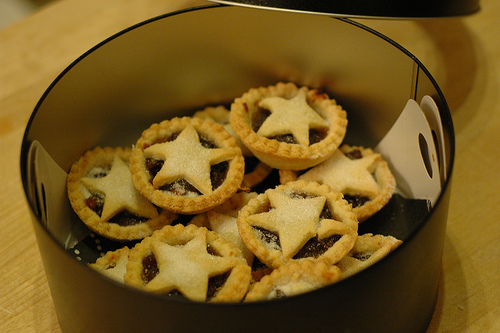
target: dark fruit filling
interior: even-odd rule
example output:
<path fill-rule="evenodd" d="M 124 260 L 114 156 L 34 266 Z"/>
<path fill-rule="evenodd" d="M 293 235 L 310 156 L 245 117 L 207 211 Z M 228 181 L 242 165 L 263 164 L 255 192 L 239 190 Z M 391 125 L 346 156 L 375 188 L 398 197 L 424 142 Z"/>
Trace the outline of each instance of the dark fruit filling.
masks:
<path fill-rule="evenodd" d="M 101 217 L 104 204 L 104 199 L 106 198 L 102 195 L 98 194 L 92 194 L 92 196 L 91 196 L 85 200 L 85 204 L 92 210 L 100 217 Z"/>
<path fill-rule="evenodd" d="M 355 159 L 360 159 L 362 158 L 362 154 L 360 150 L 359 149 L 355 149 L 350 152 L 346 153 L 345 155 L 352 160 Z"/>
<path fill-rule="evenodd" d="M 328 205 L 325 204 L 325 205 L 320 215 L 320 219 L 332 219 L 332 214 Z"/>
<path fill-rule="evenodd" d="M 272 139 L 277 141 L 280 142 L 291 144 L 295 144 L 297 143 L 295 139 L 292 134 L 283 134 L 285 135 L 280 135 L 272 137 L 269 137 L 269 139 Z"/>
<path fill-rule="evenodd" d="M 287 297 L 285 293 L 280 289 L 275 289 L 275 297 L 273 298 L 280 299 L 285 298 Z"/>
<path fill-rule="evenodd" d="M 154 277 L 156 277 L 159 272 L 159 268 L 158 268 L 156 259 L 153 253 L 148 255 L 143 258 L 143 270 L 141 276 L 143 281 L 147 283 L 151 281 Z"/>
<path fill-rule="evenodd" d="M 211 170 L 210 175 L 211 178 L 212 190 L 218 189 L 217 188 L 222 185 L 227 176 L 227 172 L 229 168 L 229 162 L 225 161 L 211 166 Z"/>
<path fill-rule="evenodd" d="M 251 121 L 252 129 L 255 132 L 259 131 L 258 130 L 262 125 L 265 120 L 270 116 L 271 112 L 266 109 L 260 108 L 254 113 L 253 113 Z"/>
<path fill-rule="evenodd" d="M 370 200 L 369 198 L 361 196 L 353 196 L 346 194 L 344 194 L 344 198 L 347 202 L 351 204 L 353 208 L 359 207 L 363 205 Z"/>
<path fill-rule="evenodd" d="M 159 188 L 160 190 L 173 193 L 180 196 L 187 195 L 188 192 L 192 192 L 201 195 L 202 193 L 197 190 L 197 189 L 184 179 L 180 179 L 172 183 L 166 184 Z"/>
<path fill-rule="evenodd" d="M 372 253 L 368 252 L 364 252 L 366 253 L 355 253 L 351 256 L 354 256 L 352 257 L 358 260 L 363 261 L 367 260 L 371 257 Z"/>
<path fill-rule="evenodd" d="M 268 109 L 260 108 L 252 115 L 251 124 L 252 129 L 255 133 L 260 128 L 265 120 L 270 116 L 271 113 Z M 327 131 L 326 127 L 321 129 L 310 129 L 309 134 L 309 145 L 317 143 L 324 139 L 327 135 Z M 269 137 L 269 139 L 273 139 L 282 142 L 292 144 L 297 144 L 296 140 L 292 134 L 284 134 L 276 136 L 272 137 Z"/>
<path fill-rule="evenodd" d="M 117 214 L 111 218 L 108 222 L 117 224 L 121 226 L 129 226 L 141 223 L 148 220 L 148 218 L 139 216 L 135 214 L 131 213 L 127 211 L 122 211 Z M 102 216 L 102 212 L 104 204 L 105 197 L 100 194 L 94 194 L 85 200 L 86 205 L 92 210 L 100 217 Z"/>
<path fill-rule="evenodd" d="M 151 158 L 146 158 L 145 163 L 151 179 L 153 179 L 156 175 L 161 169 L 164 163 L 164 161 Z"/>
<path fill-rule="evenodd" d="M 311 257 L 317 258 L 323 254 L 335 244 L 341 237 L 340 235 L 334 235 L 327 238 L 320 240 L 316 237 L 309 240 L 304 246 L 293 258 L 296 259 Z"/>
<path fill-rule="evenodd" d="M 311 145 L 319 142 L 324 139 L 327 135 L 327 129 L 325 128 L 321 128 L 323 129 L 310 129 L 309 134 L 309 145 Z"/>
<path fill-rule="evenodd" d="M 221 255 L 217 252 L 215 248 L 209 244 L 207 244 L 207 253 L 213 256 L 216 256 L 221 257 Z"/>
<path fill-rule="evenodd" d="M 218 148 L 218 147 L 215 143 L 208 138 L 202 135 L 200 135 L 199 140 L 200 138 L 200 142 L 204 148 L 210 148 L 208 149 Z"/>
<path fill-rule="evenodd" d="M 280 243 L 279 237 L 278 235 L 267 230 L 259 227 L 253 227 L 254 229 L 257 233 L 260 239 L 265 243 L 269 244 L 273 244 L 281 248 Z"/>
<path fill-rule="evenodd" d="M 148 220 L 148 218 L 139 216 L 135 214 L 131 213 L 127 211 L 122 211 L 110 219 L 109 222 L 117 224 L 121 226 L 129 226 L 137 224 L 144 222 Z"/>
<path fill-rule="evenodd" d="M 223 287 L 227 280 L 231 272 L 227 272 L 222 274 L 212 277 L 209 278 L 207 294 L 207 301 L 211 299 L 216 296 L 217 292 Z"/>

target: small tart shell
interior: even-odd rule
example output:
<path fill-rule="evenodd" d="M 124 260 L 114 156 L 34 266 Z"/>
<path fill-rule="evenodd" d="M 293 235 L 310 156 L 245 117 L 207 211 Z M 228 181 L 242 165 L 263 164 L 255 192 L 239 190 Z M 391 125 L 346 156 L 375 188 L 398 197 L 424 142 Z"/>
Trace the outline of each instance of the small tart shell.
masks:
<path fill-rule="evenodd" d="M 230 119 L 231 126 L 238 137 L 252 152 L 258 158 L 266 164 L 274 168 L 300 170 L 316 165 L 327 159 L 340 144 L 345 136 L 347 124 L 346 112 L 332 99 L 316 90 L 305 87 L 298 88 L 294 83 L 279 83 L 273 86 L 253 88 L 240 97 L 235 99 L 231 106 Z M 263 99 L 269 97 L 279 97 L 290 99 L 297 95 L 301 91 L 305 91 L 307 103 L 326 121 L 328 128 L 327 134 L 321 141 L 307 146 L 299 144 L 293 144 L 282 142 L 259 135 L 252 129 L 252 117 L 260 109 L 258 104 Z"/>
<path fill-rule="evenodd" d="M 316 258 L 328 261 L 329 263 L 334 264 L 347 254 L 355 243 L 357 237 L 358 223 L 350 205 L 344 200 L 342 194 L 338 192 L 331 191 L 330 187 L 326 185 L 321 185 L 315 182 L 308 182 L 300 180 L 294 182 L 290 182 L 285 185 L 279 185 L 274 190 L 287 194 L 301 194 L 310 197 L 317 197 L 324 196 L 326 199 L 325 203 L 332 215 L 333 219 L 320 219 L 320 226 L 317 228 L 315 237 L 322 238 L 326 238 L 336 236 L 340 237 L 330 248 Z M 268 195 L 269 190 L 258 196 L 241 209 L 237 220 L 238 228 L 242 239 L 246 245 L 262 263 L 269 267 L 276 268 L 290 261 L 301 261 L 313 258 L 309 257 L 299 259 L 285 258 L 281 249 L 271 246 L 266 245 L 256 232 L 249 219 L 252 215 L 270 211 L 274 209 L 271 204 Z M 318 234 L 321 228 L 321 235 Z"/>
<path fill-rule="evenodd" d="M 305 260 L 301 262 L 291 262 L 276 269 L 268 275 L 264 276 L 257 282 L 253 284 L 245 298 L 245 302 L 265 301 L 273 299 L 293 296 L 321 288 L 341 280 L 342 276 L 341 270 L 336 266 L 325 262 L 321 260 Z"/>
<path fill-rule="evenodd" d="M 207 245 L 222 258 L 226 258 L 230 261 L 232 266 L 228 277 L 223 285 L 209 302 L 238 302 L 242 300 L 247 292 L 251 281 L 251 268 L 247 264 L 240 251 L 234 244 L 227 242 L 221 237 L 215 233 L 203 227 L 198 227 L 194 225 L 183 226 L 181 223 L 174 226 L 169 226 L 157 231 L 151 236 L 144 239 L 130 251 L 129 260 L 125 277 L 125 283 L 147 291 L 147 283 L 142 277 L 143 269 L 143 259 L 147 256 L 153 253 L 153 243 L 159 242 L 174 246 L 182 246 L 197 237 L 204 234 Z"/>
<path fill-rule="evenodd" d="M 92 170 L 99 169 L 109 170 L 111 168 L 115 155 L 117 155 L 128 164 L 131 154 L 131 150 L 127 148 L 98 147 L 90 151 L 87 151 L 80 159 L 73 164 L 67 178 L 67 189 L 70 202 L 73 209 L 83 222 L 92 230 L 100 235 L 113 240 L 124 241 L 138 240 L 150 235 L 156 230 L 160 229 L 164 226 L 172 223 L 177 217 L 177 215 L 165 210 L 157 209 L 159 214 L 155 217 L 143 222 L 134 225 L 124 226 L 104 220 L 90 208 L 86 205 L 86 200 L 90 195 L 90 193 L 81 182 L 81 179 L 87 176 Z"/>
<path fill-rule="evenodd" d="M 124 283 L 124 277 L 126 273 L 126 267 L 128 263 L 128 257 L 130 250 L 127 246 L 114 251 L 109 251 L 103 256 L 97 259 L 95 263 L 89 264 L 89 268 L 90 267 L 105 275 L 122 283 Z"/>
<path fill-rule="evenodd" d="M 352 208 L 359 222 L 363 222 L 383 208 L 390 200 L 395 191 L 396 185 L 395 179 L 386 161 L 381 157 L 379 153 L 375 153 L 372 149 L 359 146 L 351 146 L 344 144 L 339 148 L 342 153 L 346 155 L 354 151 L 359 151 L 362 157 L 375 154 L 379 156 L 374 165 L 372 172 L 372 174 L 380 190 L 378 194 L 374 197 L 369 198 L 369 200 L 362 205 Z M 280 183 L 282 184 L 299 179 L 301 179 L 299 171 L 280 169 L 279 171 Z M 350 193 L 342 193 L 345 194 L 355 195 Z"/>
<path fill-rule="evenodd" d="M 349 253 L 336 264 L 341 270 L 343 274 L 343 278 L 349 277 L 363 270 L 379 261 L 402 244 L 402 241 L 392 236 L 376 235 L 369 233 L 367 234 L 359 235 L 354 246 Z"/>
<path fill-rule="evenodd" d="M 197 118 L 183 117 L 163 121 L 157 124 L 153 124 L 150 128 L 145 130 L 133 149 L 131 159 L 131 172 L 134 183 L 139 192 L 158 206 L 176 213 L 185 214 L 197 214 L 208 210 L 221 204 L 235 193 L 240 187 L 244 174 L 244 159 L 234 137 L 226 131 L 222 125 L 209 120 L 204 120 Z M 144 150 L 149 147 L 169 139 L 172 135 L 180 132 L 190 125 L 194 127 L 198 134 L 205 136 L 211 140 L 220 148 L 224 149 L 232 157 L 227 161 L 229 165 L 225 179 L 222 184 L 210 193 L 193 196 L 182 196 L 167 192 L 153 186 L 149 172 L 146 167 L 146 158 Z M 189 154 L 189 150 L 183 153 Z"/>

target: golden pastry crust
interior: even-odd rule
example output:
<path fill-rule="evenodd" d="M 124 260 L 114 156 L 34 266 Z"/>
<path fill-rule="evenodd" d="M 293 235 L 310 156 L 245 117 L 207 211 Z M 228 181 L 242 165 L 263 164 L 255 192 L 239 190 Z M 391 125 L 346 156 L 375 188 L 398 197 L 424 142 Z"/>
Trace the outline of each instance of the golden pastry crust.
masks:
<path fill-rule="evenodd" d="M 131 160 L 131 170 L 133 182 L 140 193 L 157 205 L 172 212 L 184 214 L 197 214 L 208 210 L 221 204 L 235 193 L 240 187 L 244 173 L 244 160 L 235 138 L 226 131 L 223 126 L 212 121 L 196 118 L 182 117 L 164 121 L 153 125 L 144 131 L 133 150 Z M 212 172 L 217 169 L 222 169 L 220 179 L 213 181 Z"/>
<path fill-rule="evenodd" d="M 97 259 L 95 263 L 89 264 L 89 268 L 90 267 L 111 278 L 119 282 L 124 283 L 124 277 L 126 273 L 126 269 L 128 262 L 128 257 L 130 250 L 127 246 L 114 251 L 109 251 L 103 256 Z"/>
<path fill-rule="evenodd" d="M 253 284 L 245 298 L 245 302 L 263 301 L 293 296 L 321 288 L 341 280 L 342 276 L 341 270 L 336 266 L 325 262 L 321 260 L 305 260 L 301 262 L 291 262 L 277 268 L 268 275 L 262 277 L 260 281 Z"/>
<path fill-rule="evenodd" d="M 343 274 L 343 278 L 349 277 L 363 270 L 379 261 L 402 244 L 402 241 L 392 236 L 375 235 L 368 233 L 369 234 L 359 235 L 354 246 L 349 253 L 336 264 L 341 270 Z"/>
<path fill-rule="evenodd" d="M 327 185 L 319 185 L 318 183 L 299 180 L 278 186 L 274 189 L 270 189 L 256 198 L 249 201 L 247 205 L 241 209 L 237 221 L 240 236 L 248 248 L 267 266 L 276 268 L 292 260 L 303 260 L 309 258 L 320 258 L 334 264 L 349 252 L 356 240 L 358 223 L 350 205 L 343 199 L 341 193 L 332 191 Z"/>
<path fill-rule="evenodd" d="M 87 152 L 73 164 L 67 178 L 67 186 L 68 196 L 72 207 L 83 222 L 93 231 L 103 236 L 114 240 L 123 241 L 138 240 L 150 235 L 156 230 L 171 223 L 178 216 L 170 212 L 157 208 L 137 191 L 132 182 L 128 164 L 131 153 L 129 148 L 98 147 Z"/>
<path fill-rule="evenodd" d="M 254 192 L 238 192 L 220 206 L 201 214 L 196 215 L 189 223 L 201 227 L 205 227 L 210 230 L 215 232 L 228 241 L 236 245 L 240 250 L 247 263 L 251 266 L 253 261 L 254 255 L 246 246 L 241 239 L 236 222 L 239 210 L 248 203 L 248 201 L 256 197 L 258 193 Z"/>
<path fill-rule="evenodd" d="M 179 224 L 174 226 L 169 226 L 157 231 L 151 236 L 146 238 L 134 247 L 130 252 L 125 281 L 128 284 L 153 293 L 168 293 L 177 291 L 190 300 L 204 302 L 240 302 L 248 290 L 251 278 L 250 269 L 238 248 L 225 240 L 214 232 L 202 227 L 200 228 L 193 225 L 185 226 Z M 218 279 L 218 288 L 212 289 L 213 279 Z"/>
<path fill-rule="evenodd" d="M 345 198 L 353 205 L 353 210 L 357 217 L 359 222 L 363 222 L 380 210 L 388 203 L 395 191 L 396 183 L 395 179 L 386 161 L 382 159 L 381 155 L 375 152 L 371 149 L 358 146 L 351 146 L 344 144 L 327 160 L 321 164 L 302 173 L 291 170 L 279 170 L 280 180 L 282 184 L 299 179 L 327 184 L 334 190 L 343 193 Z"/>
<path fill-rule="evenodd" d="M 222 106 L 211 107 L 211 106 L 202 110 L 194 112 L 194 116 L 203 119 L 208 119 L 223 125 L 226 130 L 237 139 L 240 148 L 245 159 L 245 165 L 252 164 L 256 162 L 254 167 L 250 170 L 246 171 L 241 186 L 243 188 L 252 188 L 260 184 L 270 173 L 274 169 L 255 158 L 253 154 L 243 143 L 234 132 L 229 122 L 230 116 L 230 112 L 226 107 Z"/>
<path fill-rule="evenodd" d="M 316 165 L 327 159 L 340 144 L 344 137 L 347 125 L 346 112 L 332 99 L 316 90 L 305 87 L 298 88 L 294 83 L 279 83 L 273 86 L 253 88 L 240 97 L 235 99 L 231 106 L 230 117 L 230 123 L 235 133 L 257 158 L 266 164 L 274 168 L 300 170 Z M 270 111 L 269 116 L 265 116 L 264 110 Z M 316 132 L 316 136 L 310 136 L 312 132 Z M 261 118 L 262 122 L 256 119 Z M 309 141 L 314 138 L 313 142 Z"/>

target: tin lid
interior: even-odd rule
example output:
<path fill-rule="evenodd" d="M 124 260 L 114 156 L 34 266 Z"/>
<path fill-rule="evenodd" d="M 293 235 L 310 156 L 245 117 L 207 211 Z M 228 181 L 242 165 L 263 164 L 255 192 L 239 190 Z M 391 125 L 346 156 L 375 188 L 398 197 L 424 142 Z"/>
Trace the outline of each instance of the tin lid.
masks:
<path fill-rule="evenodd" d="M 420 0 L 416 1 L 398 0 L 291 0 L 208 0 L 216 3 L 274 10 L 290 11 L 333 16 L 339 17 L 362 18 L 405 18 L 409 19 L 418 18 L 430 18 L 463 16 L 475 13 L 480 10 L 479 0 Z"/>

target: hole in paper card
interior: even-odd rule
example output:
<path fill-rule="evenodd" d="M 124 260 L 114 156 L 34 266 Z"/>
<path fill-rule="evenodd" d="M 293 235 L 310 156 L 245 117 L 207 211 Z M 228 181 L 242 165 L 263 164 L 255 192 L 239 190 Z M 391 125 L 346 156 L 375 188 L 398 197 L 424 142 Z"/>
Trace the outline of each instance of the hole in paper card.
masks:
<path fill-rule="evenodd" d="M 439 143 L 437 133 L 433 130 L 432 129 L 432 134 L 435 147 L 437 154 L 437 163 L 440 170 L 441 172 L 441 158 L 440 154 Z"/>
<path fill-rule="evenodd" d="M 420 133 L 419 136 L 419 144 L 420 150 L 425 167 L 428 174 L 431 179 L 433 176 L 433 172 L 432 168 L 429 154 L 429 150 L 427 142 L 424 136 Z"/>
<path fill-rule="evenodd" d="M 42 209 L 40 201 L 40 197 L 38 195 L 34 195 L 35 207 L 37 216 L 40 216 L 41 219 L 42 213 Z M 36 192 L 36 187 L 35 190 Z M 42 221 L 43 223 L 43 220 Z"/>
<path fill-rule="evenodd" d="M 46 224 L 45 225 L 46 227 L 48 223 L 47 220 L 47 200 L 46 196 L 45 187 L 43 183 L 41 183 L 41 188 L 42 204 L 40 213 L 42 221 Z"/>

